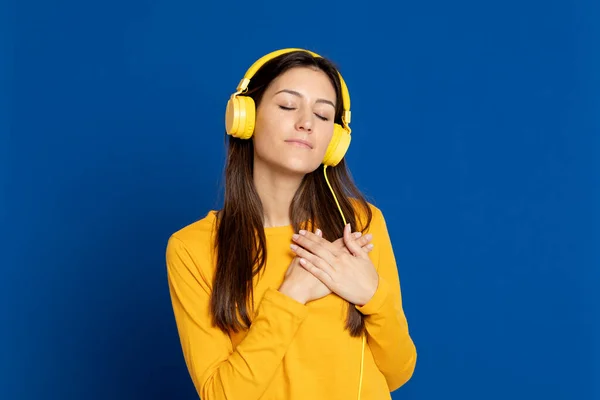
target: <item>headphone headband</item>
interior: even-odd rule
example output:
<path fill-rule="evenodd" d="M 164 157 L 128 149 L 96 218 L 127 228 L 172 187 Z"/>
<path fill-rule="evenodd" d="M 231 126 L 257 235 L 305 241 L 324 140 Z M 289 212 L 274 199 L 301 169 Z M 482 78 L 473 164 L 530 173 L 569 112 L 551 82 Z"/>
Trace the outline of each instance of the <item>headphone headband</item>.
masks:
<path fill-rule="evenodd" d="M 261 57 L 247 70 L 243 78 L 238 85 L 236 94 L 244 93 L 246 91 L 251 79 L 260 68 L 267 62 L 274 58 L 286 53 L 289 53 L 295 51 L 303 51 L 309 53 L 314 57 L 323 58 L 323 57 L 309 50 L 298 48 L 286 48 L 284 49 L 276 50 Z M 350 133 L 350 129 L 348 125 L 351 121 L 350 100 L 349 92 L 345 82 L 339 71 L 338 74 L 341 85 L 343 114 L 342 119 L 343 124 Z"/>

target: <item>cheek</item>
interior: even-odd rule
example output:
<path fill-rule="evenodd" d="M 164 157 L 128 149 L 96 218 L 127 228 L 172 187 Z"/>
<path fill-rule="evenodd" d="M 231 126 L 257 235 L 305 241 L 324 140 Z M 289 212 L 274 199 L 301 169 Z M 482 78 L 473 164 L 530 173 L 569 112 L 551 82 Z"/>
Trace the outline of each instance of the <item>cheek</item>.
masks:
<path fill-rule="evenodd" d="M 275 122 L 275 119 L 263 118 L 257 118 L 255 129 L 253 136 L 255 149 L 259 154 L 263 154 L 275 145 L 281 135 L 279 134 L 280 130 L 279 124 Z"/>
<path fill-rule="evenodd" d="M 272 108 L 268 107 L 257 110 L 254 136 L 261 140 L 274 140 L 276 136 L 282 136 L 277 132 L 281 132 L 281 127 L 285 124 L 284 115 L 282 115 Z"/>
<path fill-rule="evenodd" d="M 319 135 L 318 143 L 319 147 L 319 152 L 323 155 L 324 155 L 328 147 L 330 142 L 333 135 L 333 127 L 329 128 L 329 127 L 324 130 L 323 134 Z"/>

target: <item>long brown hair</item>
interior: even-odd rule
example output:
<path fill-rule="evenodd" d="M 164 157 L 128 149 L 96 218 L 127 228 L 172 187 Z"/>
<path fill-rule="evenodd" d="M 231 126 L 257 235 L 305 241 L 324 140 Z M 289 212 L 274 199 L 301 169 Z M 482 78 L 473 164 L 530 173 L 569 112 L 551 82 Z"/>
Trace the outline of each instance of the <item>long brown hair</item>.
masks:
<path fill-rule="evenodd" d="M 216 260 L 216 271 L 212 289 L 211 308 L 214 324 L 225 332 L 248 328 L 252 324 L 248 306 L 254 304 L 253 291 L 253 277 L 264 268 L 267 256 L 262 204 L 253 182 L 253 160 L 254 154 L 253 141 L 226 136 L 228 147 L 225 170 L 225 191 L 223 207 L 217 215 L 217 228 L 215 240 Z M 312 226 L 318 226 L 327 240 L 333 241 L 343 236 L 343 222 L 334 199 L 327 185 L 321 165 L 316 171 L 306 174 L 291 203 L 290 218 L 295 232 L 303 228 L 312 230 Z M 326 73 L 335 89 L 337 100 L 335 122 L 341 123 L 342 107 L 341 87 L 336 67 L 328 59 L 315 57 L 306 52 L 297 51 L 284 54 L 266 63 L 253 77 L 245 95 L 253 97 L 257 108 L 264 92 L 272 80 L 290 68 L 299 67 L 311 67 L 319 69 Z M 327 168 L 327 175 L 347 222 L 351 224 L 353 230 L 366 231 L 373 216 L 366 200 L 354 183 L 344 159 L 337 166 Z M 354 307 L 348 306 L 346 326 L 352 336 L 358 336 L 364 332 L 363 315 Z M 365 218 L 358 220 L 358 211 L 353 207 L 361 207 Z M 310 226 L 305 225 L 310 220 Z"/>

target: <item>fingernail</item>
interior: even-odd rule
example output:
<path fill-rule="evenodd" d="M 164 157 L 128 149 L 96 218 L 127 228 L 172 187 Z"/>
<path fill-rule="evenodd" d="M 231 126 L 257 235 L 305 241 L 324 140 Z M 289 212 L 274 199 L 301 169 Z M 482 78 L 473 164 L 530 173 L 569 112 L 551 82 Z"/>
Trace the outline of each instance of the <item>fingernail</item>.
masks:
<path fill-rule="evenodd" d="M 300 236 L 301 235 L 295 234 L 291 237 L 295 240 L 297 240 Z"/>
<path fill-rule="evenodd" d="M 371 240 L 372 238 L 372 234 L 368 233 L 370 234 L 365 235 L 365 239 L 367 240 Z"/>
<path fill-rule="evenodd" d="M 356 232 L 353 234 L 355 238 L 360 238 L 362 235 L 362 233 L 360 232 Z"/>
<path fill-rule="evenodd" d="M 373 249 L 374 245 L 372 244 L 368 244 L 366 247 L 369 249 Z"/>
<path fill-rule="evenodd" d="M 299 233 L 301 235 L 305 235 L 306 233 L 306 231 L 304 230 L 300 230 Z"/>
<path fill-rule="evenodd" d="M 294 244 L 290 244 L 290 248 L 295 251 L 296 249 L 297 251 L 298 246 Z"/>
<path fill-rule="evenodd" d="M 322 233 L 320 229 L 318 229 L 317 228 L 316 233 L 319 237 L 320 235 L 321 237 Z"/>

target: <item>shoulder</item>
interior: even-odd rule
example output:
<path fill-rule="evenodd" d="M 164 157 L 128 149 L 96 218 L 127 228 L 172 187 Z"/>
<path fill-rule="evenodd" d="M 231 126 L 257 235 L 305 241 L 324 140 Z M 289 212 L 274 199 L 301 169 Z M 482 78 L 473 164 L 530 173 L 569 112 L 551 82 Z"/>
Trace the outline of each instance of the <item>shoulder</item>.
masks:
<path fill-rule="evenodd" d="M 215 211 L 210 211 L 202 218 L 179 229 L 171 234 L 168 239 L 166 249 L 166 257 L 168 268 L 194 267 L 194 269 L 207 269 L 207 272 L 213 261 L 213 248 L 215 229 L 217 220 Z"/>
<path fill-rule="evenodd" d="M 189 245 L 193 245 L 200 242 L 205 242 L 211 239 L 214 234 L 216 226 L 216 212 L 211 210 L 203 218 L 193 222 L 179 229 L 171 234 L 170 240 L 177 240 Z"/>
<path fill-rule="evenodd" d="M 375 229 L 385 223 L 385 222 L 382 210 L 372 202 L 367 201 L 363 204 L 362 202 L 355 198 L 350 198 L 357 220 L 357 224 L 362 230 L 371 231 Z"/>

